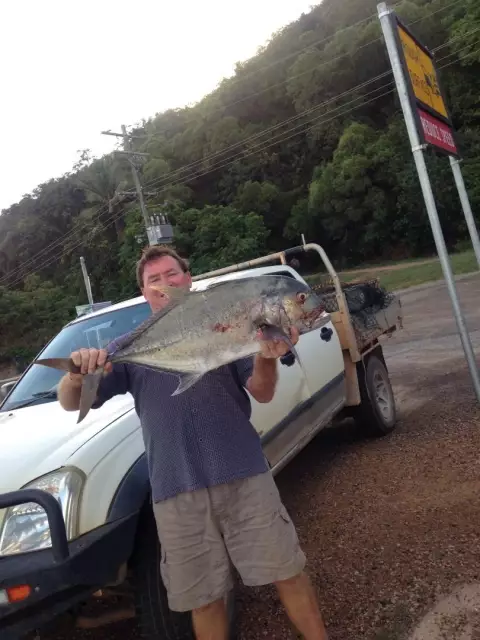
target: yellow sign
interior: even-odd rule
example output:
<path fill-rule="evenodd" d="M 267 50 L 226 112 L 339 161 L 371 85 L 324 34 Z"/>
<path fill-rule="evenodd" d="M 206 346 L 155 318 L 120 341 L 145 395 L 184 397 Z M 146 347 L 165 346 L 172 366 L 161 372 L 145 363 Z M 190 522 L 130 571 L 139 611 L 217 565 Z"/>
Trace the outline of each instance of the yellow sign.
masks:
<path fill-rule="evenodd" d="M 448 119 L 448 113 L 438 85 L 437 76 L 433 61 L 430 57 L 400 25 L 398 25 L 399 34 L 402 45 L 408 71 L 416 98 L 442 116 Z"/>

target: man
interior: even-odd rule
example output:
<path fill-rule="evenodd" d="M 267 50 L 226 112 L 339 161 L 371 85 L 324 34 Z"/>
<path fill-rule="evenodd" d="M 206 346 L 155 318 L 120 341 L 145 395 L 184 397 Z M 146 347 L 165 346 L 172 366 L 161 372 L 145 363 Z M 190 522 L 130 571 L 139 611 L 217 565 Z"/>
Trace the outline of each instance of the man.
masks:
<path fill-rule="evenodd" d="M 277 379 L 277 360 L 289 350 L 283 342 L 261 341 L 261 351 L 254 358 L 242 360 L 208 373 L 192 387 L 179 395 L 171 397 L 178 383 L 176 375 L 130 364 L 107 364 L 93 408 L 97 408 L 116 394 L 132 392 L 142 427 L 149 471 L 155 517 L 162 550 L 161 573 L 167 590 L 170 608 L 175 611 L 191 611 L 197 640 L 224 640 L 228 639 L 227 616 L 224 597 L 232 585 L 229 561 L 233 563 L 246 585 L 255 586 L 274 583 L 291 620 L 307 640 L 326 640 L 327 636 L 311 585 L 304 571 L 305 557 L 299 545 L 296 531 L 282 503 L 272 475 L 264 457 L 259 437 L 250 421 L 251 407 L 245 387 L 258 402 L 269 403 L 274 396 Z M 137 265 L 137 283 L 154 313 L 168 304 L 168 298 L 158 289 L 158 285 L 190 289 L 192 282 L 187 263 L 171 248 L 156 246 L 146 249 Z M 72 360 L 81 368 L 82 374 L 66 374 L 59 385 L 58 397 L 63 408 L 69 411 L 78 410 L 82 375 L 103 366 L 112 343 L 106 350 L 82 349 L 71 354 Z M 298 331 L 293 331 L 291 337 L 294 344 L 299 340 Z"/>

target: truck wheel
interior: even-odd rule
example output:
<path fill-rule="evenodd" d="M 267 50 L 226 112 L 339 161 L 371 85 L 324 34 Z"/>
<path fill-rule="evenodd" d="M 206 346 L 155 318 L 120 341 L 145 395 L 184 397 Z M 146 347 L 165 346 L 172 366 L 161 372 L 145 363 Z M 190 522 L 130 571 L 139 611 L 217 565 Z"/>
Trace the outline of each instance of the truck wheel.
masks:
<path fill-rule="evenodd" d="M 174 612 L 169 609 L 166 590 L 161 576 L 160 567 L 161 550 L 154 518 L 150 503 L 143 511 L 139 519 L 135 548 L 131 562 L 131 582 L 135 600 L 136 612 L 142 638 L 146 640 L 195 640 L 193 629 L 191 613 L 182 613 Z M 227 602 L 230 630 L 230 639 L 234 639 L 235 598 L 233 590 L 229 595 Z"/>
<path fill-rule="evenodd" d="M 391 432 L 396 427 L 396 409 L 394 396 L 388 372 L 381 358 L 376 353 L 372 353 L 366 360 L 359 362 L 357 368 L 361 399 L 361 404 L 353 409 L 353 416 L 355 421 L 364 433 L 371 436 L 381 437 Z"/>

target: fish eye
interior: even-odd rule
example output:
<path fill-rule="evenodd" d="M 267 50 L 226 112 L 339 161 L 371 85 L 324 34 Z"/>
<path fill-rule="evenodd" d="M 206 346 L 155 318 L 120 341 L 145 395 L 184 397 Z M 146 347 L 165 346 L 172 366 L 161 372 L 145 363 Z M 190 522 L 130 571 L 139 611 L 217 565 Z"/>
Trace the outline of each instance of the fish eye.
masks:
<path fill-rule="evenodd" d="M 305 302 L 307 298 L 307 294 L 302 292 L 297 294 L 297 299 L 300 303 L 304 303 Z"/>

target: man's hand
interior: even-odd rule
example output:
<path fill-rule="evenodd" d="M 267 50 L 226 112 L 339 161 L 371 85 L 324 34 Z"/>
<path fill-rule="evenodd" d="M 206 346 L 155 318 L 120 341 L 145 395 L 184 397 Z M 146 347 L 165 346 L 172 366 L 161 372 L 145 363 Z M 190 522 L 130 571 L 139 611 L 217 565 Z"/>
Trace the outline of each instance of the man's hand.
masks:
<path fill-rule="evenodd" d="M 104 349 L 98 349 L 92 348 L 90 349 L 81 349 L 70 354 L 70 357 L 76 366 L 80 367 L 82 374 L 94 373 L 98 367 L 104 367 L 106 372 L 110 372 L 112 368 L 112 364 L 110 363 L 105 364 L 109 353 Z"/>
<path fill-rule="evenodd" d="M 290 350 L 290 349 L 286 342 L 280 339 L 276 339 L 272 340 L 261 340 L 261 350 L 259 354 L 262 357 L 266 359 L 277 359 L 287 354 Z M 293 345 L 297 344 L 299 340 L 299 330 L 293 326 L 290 329 L 290 339 Z"/>
<path fill-rule="evenodd" d="M 98 349 L 93 348 L 89 349 L 81 349 L 70 354 L 70 357 L 75 365 L 81 369 L 81 374 L 68 374 L 69 380 L 77 386 L 81 386 L 82 380 L 82 376 L 88 373 L 91 374 L 95 372 L 98 367 L 104 367 L 105 374 L 111 372 L 112 368 L 112 363 L 106 361 L 109 353 L 104 349 Z"/>
<path fill-rule="evenodd" d="M 66 373 L 58 385 L 57 393 L 60 404 L 64 409 L 69 411 L 78 410 L 79 406 L 81 389 L 84 375 L 94 373 L 98 367 L 104 367 L 105 374 L 112 371 L 112 363 L 106 362 L 108 355 L 107 351 L 103 349 L 81 349 L 70 354 L 70 357 L 74 364 L 80 368 L 81 374 Z"/>

